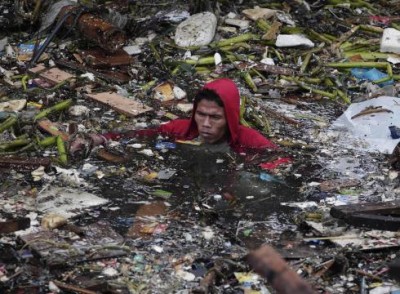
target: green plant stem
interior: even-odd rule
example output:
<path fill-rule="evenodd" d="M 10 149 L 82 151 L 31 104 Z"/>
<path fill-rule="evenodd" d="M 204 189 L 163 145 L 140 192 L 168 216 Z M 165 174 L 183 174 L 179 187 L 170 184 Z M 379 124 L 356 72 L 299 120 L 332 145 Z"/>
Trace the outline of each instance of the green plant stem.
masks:
<path fill-rule="evenodd" d="M 342 91 L 338 89 L 337 88 L 337 93 L 340 98 L 342 98 L 342 99 L 346 104 L 350 104 L 351 102 L 350 98 Z"/>
<path fill-rule="evenodd" d="M 270 29 L 271 25 L 269 24 L 268 23 L 265 19 L 264 19 L 261 18 L 256 21 L 256 26 L 261 30 L 264 32 L 266 32 Z"/>
<path fill-rule="evenodd" d="M 342 62 L 344 63 L 336 62 L 337 63 L 331 62 L 333 63 L 328 63 L 324 64 L 325 67 L 344 68 L 387 68 L 387 62 Z"/>
<path fill-rule="evenodd" d="M 236 43 L 247 42 L 245 41 L 256 40 L 260 40 L 260 37 L 257 35 L 250 33 L 245 33 L 247 34 L 238 35 L 238 36 L 223 40 L 220 41 L 215 43 L 211 43 L 210 46 L 212 48 L 218 48 L 231 45 Z"/>
<path fill-rule="evenodd" d="M 300 73 L 304 73 L 305 72 L 308 65 L 311 59 L 312 55 L 312 53 L 308 53 L 304 58 L 304 59 L 300 68 Z"/>
<path fill-rule="evenodd" d="M 17 116 L 13 115 L 9 117 L 6 120 L 0 124 L 0 133 L 1 133 L 10 128 L 16 123 L 17 123 Z"/>
<path fill-rule="evenodd" d="M 58 103 L 53 106 L 43 110 L 36 114 L 34 118 L 35 121 L 48 116 L 49 114 L 67 109 L 71 106 L 72 102 L 73 102 L 72 99 L 68 99 Z"/>
<path fill-rule="evenodd" d="M 247 85 L 251 88 L 253 92 L 257 92 L 257 87 L 254 82 L 249 72 L 247 70 L 246 72 L 242 72 L 241 75 L 242 77 L 245 81 Z"/>
<path fill-rule="evenodd" d="M 308 30 L 308 35 L 312 38 L 328 44 L 331 44 L 332 42 L 331 40 L 321 34 L 318 33 L 311 29 Z"/>
<path fill-rule="evenodd" d="M 65 144 L 61 137 L 62 136 L 57 136 L 56 139 L 57 147 L 59 155 L 59 159 L 62 164 L 65 165 L 68 163 L 68 159 L 66 149 Z"/>
<path fill-rule="evenodd" d="M 0 144 L 0 150 L 5 151 L 5 150 L 14 148 L 27 145 L 28 144 L 31 142 L 29 139 L 19 139 L 8 142 Z"/>
<path fill-rule="evenodd" d="M 244 126 L 250 127 L 249 123 L 246 121 L 244 117 L 246 109 L 246 97 L 244 96 L 241 97 L 240 110 L 240 124 Z"/>
<path fill-rule="evenodd" d="M 39 141 L 39 139 L 37 143 L 39 147 L 45 148 L 49 146 L 55 145 L 56 143 L 57 136 L 51 136 L 53 137 L 48 137 Z"/>

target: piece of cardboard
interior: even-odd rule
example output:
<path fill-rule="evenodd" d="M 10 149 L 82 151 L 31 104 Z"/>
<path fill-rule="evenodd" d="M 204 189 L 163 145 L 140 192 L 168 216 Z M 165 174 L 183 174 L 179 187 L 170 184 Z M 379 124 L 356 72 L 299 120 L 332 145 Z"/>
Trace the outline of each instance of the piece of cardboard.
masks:
<path fill-rule="evenodd" d="M 68 141 L 69 139 L 69 135 L 66 133 L 60 130 L 60 126 L 56 123 L 54 123 L 47 119 L 43 119 L 38 122 L 38 126 L 50 134 L 54 136 L 60 136 L 63 141 Z"/>
<path fill-rule="evenodd" d="M 101 93 L 89 94 L 85 95 L 91 99 L 92 99 L 101 103 L 109 106 L 116 111 L 131 117 L 134 117 L 154 109 L 142 103 L 129 98 L 124 97 L 116 93 L 110 92 L 103 92 Z"/>
<path fill-rule="evenodd" d="M 74 77 L 75 76 L 71 74 L 60 69 L 55 67 L 56 68 L 50 68 L 50 69 L 40 73 L 39 76 L 54 84 L 58 84 L 62 82 L 70 79 Z"/>
<path fill-rule="evenodd" d="M 43 64 L 37 64 L 35 67 L 27 69 L 29 73 L 34 74 L 45 71 L 48 68 Z"/>

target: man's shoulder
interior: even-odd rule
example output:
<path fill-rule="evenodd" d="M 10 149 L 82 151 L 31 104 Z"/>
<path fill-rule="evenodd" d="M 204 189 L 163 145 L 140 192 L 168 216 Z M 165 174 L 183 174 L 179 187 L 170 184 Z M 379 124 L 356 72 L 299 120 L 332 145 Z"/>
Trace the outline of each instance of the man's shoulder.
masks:
<path fill-rule="evenodd" d="M 238 143 L 244 147 L 253 148 L 277 148 L 277 146 L 269 140 L 257 130 L 248 127 L 242 126 L 240 126 L 238 132 Z"/>
<path fill-rule="evenodd" d="M 190 120 L 188 119 L 174 119 L 176 120 L 172 120 L 164 124 L 160 125 L 159 130 L 163 133 L 175 134 L 179 134 L 183 133 L 187 131 L 190 124 Z"/>

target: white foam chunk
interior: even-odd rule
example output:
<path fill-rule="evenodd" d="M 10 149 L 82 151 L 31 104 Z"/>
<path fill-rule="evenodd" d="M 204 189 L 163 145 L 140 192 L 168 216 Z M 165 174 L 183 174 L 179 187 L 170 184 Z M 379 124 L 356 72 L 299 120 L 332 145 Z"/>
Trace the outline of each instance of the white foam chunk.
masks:
<path fill-rule="evenodd" d="M 182 47 L 197 46 L 202 46 L 207 45 L 213 40 L 215 33 L 217 25 L 217 18 L 213 13 L 209 12 L 204 12 L 195 14 L 178 25 L 175 34 L 175 42 L 178 46 Z"/>
<path fill-rule="evenodd" d="M 381 37 L 380 50 L 382 52 L 388 52 L 400 54 L 400 31 L 393 28 L 385 28 L 383 32 L 382 39 Z"/>
<path fill-rule="evenodd" d="M 278 47 L 290 47 L 301 46 L 314 47 L 314 43 L 312 41 L 305 37 L 301 35 L 297 34 L 281 34 L 277 36 L 276 44 L 274 44 Z"/>

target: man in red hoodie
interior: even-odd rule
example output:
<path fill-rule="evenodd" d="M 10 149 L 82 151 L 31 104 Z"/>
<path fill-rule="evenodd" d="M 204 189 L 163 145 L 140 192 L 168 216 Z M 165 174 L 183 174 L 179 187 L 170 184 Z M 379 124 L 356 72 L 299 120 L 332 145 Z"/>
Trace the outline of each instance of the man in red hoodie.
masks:
<path fill-rule="evenodd" d="M 108 140 L 117 140 L 122 138 L 139 137 L 149 137 L 157 135 L 161 135 L 174 140 L 193 140 L 208 147 L 212 151 L 228 151 L 229 148 L 238 153 L 250 151 L 260 151 L 268 149 L 277 149 L 278 147 L 257 131 L 240 124 L 240 97 L 238 88 L 233 81 L 227 78 L 221 78 L 208 83 L 199 91 L 194 100 L 194 105 L 191 119 L 177 119 L 161 125 L 157 128 L 153 129 L 129 131 L 125 133 L 107 133 L 100 136 L 96 135 L 91 135 L 94 145 L 98 145 L 104 143 Z M 72 144 L 70 150 L 73 154 L 78 149 L 80 145 L 79 141 Z"/>
<path fill-rule="evenodd" d="M 254 150 L 267 149 L 275 149 L 278 147 L 267 139 L 257 131 L 247 127 L 240 125 L 240 97 L 238 89 L 232 80 L 224 78 L 207 83 L 203 88 L 196 96 L 194 100 L 194 106 L 191 119 L 178 119 L 162 125 L 158 129 L 159 133 L 175 139 L 188 140 L 196 140 L 209 145 L 227 144 L 234 151 L 239 153 L 250 149 Z"/>

